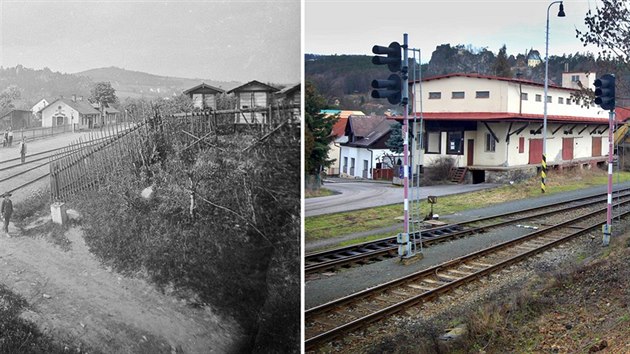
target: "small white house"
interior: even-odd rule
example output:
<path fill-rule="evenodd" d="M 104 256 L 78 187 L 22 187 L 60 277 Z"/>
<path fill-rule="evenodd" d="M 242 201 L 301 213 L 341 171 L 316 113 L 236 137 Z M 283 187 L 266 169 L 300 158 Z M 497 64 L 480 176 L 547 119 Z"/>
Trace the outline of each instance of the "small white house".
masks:
<path fill-rule="evenodd" d="M 100 112 L 92 106 L 89 102 L 82 100 L 77 100 L 62 98 L 58 98 L 41 110 L 42 120 L 42 127 L 50 127 L 73 124 L 78 128 L 92 128 L 94 124 L 98 124 L 100 117 Z"/>
<path fill-rule="evenodd" d="M 389 139 L 392 126 L 397 124 L 395 121 L 389 120 L 384 116 L 349 116 L 345 129 L 345 135 L 348 141 L 340 144 L 340 177 L 372 179 L 373 177 L 372 173 L 377 164 L 388 160 L 387 156 L 391 156 L 393 154 L 385 143 Z"/>

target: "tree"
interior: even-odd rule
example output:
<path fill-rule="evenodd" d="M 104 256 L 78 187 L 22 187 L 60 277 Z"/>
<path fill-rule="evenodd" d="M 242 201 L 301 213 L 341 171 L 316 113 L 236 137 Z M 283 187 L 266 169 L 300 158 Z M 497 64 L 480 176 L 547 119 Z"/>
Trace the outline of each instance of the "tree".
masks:
<path fill-rule="evenodd" d="M 305 120 L 306 124 L 305 131 L 305 174 L 316 176 L 316 182 L 315 188 L 319 187 L 319 173 L 326 167 L 330 166 L 335 160 L 328 158 L 328 153 L 330 149 L 329 144 L 336 138 L 332 134 L 332 129 L 338 118 L 337 116 L 330 117 L 320 112 L 325 106 L 325 99 L 318 93 L 316 88 L 311 82 L 307 81 L 305 87 Z"/>
<path fill-rule="evenodd" d="M 108 108 L 110 104 L 116 103 L 118 100 L 115 91 L 110 82 L 98 82 L 91 88 L 90 94 L 89 101 L 93 103 L 97 103 L 99 107 L 101 114 L 101 126 L 104 124 L 105 108 Z"/>
<path fill-rule="evenodd" d="M 598 72 L 602 73 L 611 73 L 617 75 L 617 95 L 622 97 L 629 95 L 630 91 L 627 80 L 620 79 L 623 75 L 627 75 L 630 70 L 630 11 L 627 0 L 602 0 L 602 6 L 596 8 L 596 11 L 589 10 L 586 15 L 584 21 L 588 29 L 583 32 L 576 29 L 576 37 L 586 46 L 590 44 L 597 46 L 600 50 L 596 62 Z M 592 96 L 592 91 L 589 87 L 582 90 L 582 96 Z"/>
<path fill-rule="evenodd" d="M 14 101 L 19 99 L 21 97 L 21 93 L 16 86 L 9 86 L 0 93 L 0 115 L 3 115 L 9 112 L 15 108 Z"/>
<path fill-rule="evenodd" d="M 393 152 L 398 154 L 403 152 L 404 148 L 403 143 L 402 128 L 402 124 L 398 123 L 391 127 L 389 139 L 384 144 Z"/>
<path fill-rule="evenodd" d="M 496 76 L 501 77 L 505 77 L 509 78 L 512 77 L 511 67 L 509 63 L 507 54 L 507 52 L 505 43 L 500 49 L 492 67 L 492 70 Z"/>

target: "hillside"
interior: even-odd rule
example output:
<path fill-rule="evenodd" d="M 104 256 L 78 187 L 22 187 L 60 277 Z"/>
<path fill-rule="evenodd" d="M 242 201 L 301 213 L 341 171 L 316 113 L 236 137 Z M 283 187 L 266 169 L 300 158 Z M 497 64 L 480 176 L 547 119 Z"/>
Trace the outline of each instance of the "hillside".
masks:
<path fill-rule="evenodd" d="M 109 81 L 117 92 L 117 95 L 122 98 L 129 97 L 164 97 L 168 96 L 179 95 L 182 91 L 195 86 L 203 82 L 207 84 L 227 90 L 238 86 L 242 83 L 232 81 L 230 82 L 218 81 L 207 79 L 193 79 L 162 76 L 155 75 L 137 71 L 133 71 L 115 67 L 93 69 L 73 74 L 82 77 L 86 77 L 95 82 L 104 81 Z"/>
<path fill-rule="evenodd" d="M 374 99 L 370 98 L 371 86 L 371 81 L 375 79 L 386 79 L 390 73 L 386 67 L 376 66 L 371 63 L 372 56 L 362 55 L 327 55 L 305 54 L 305 79 L 314 83 L 320 94 L 325 97 L 331 107 L 350 110 L 361 110 L 367 113 L 376 113 L 380 114 L 389 109 L 395 112 L 400 111 L 400 107 L 389 105 L 386 100 Z M 444 44 L 437 47 L 431 54 L 430 60 L 422 66 L 422 77 L 426 77 L 456 73 L 478 73 L 488 75 L 495 75 L 493 69 L 497 56 L 486 48 L 476 49 L 470 46 Z M 567 65 L 569 71 L 595 71 L 596 63 L 593 54 L 577 54 L 573 55 L 549 56 L 549 79 L 550 83 L 560 84 L 562 73 Z M 508 55 L 507 61 L 513 77 L 519 73 L 521 78 L 540 82 L 544 82 L 544 64 L 531 68 L 526 65 L 526 54 L 520 53 L 516 55 Z"/>

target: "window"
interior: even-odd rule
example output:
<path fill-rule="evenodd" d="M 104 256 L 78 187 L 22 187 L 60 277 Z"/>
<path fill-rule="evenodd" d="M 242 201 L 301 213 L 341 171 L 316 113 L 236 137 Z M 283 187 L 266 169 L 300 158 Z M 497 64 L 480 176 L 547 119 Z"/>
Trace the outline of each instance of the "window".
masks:
<path fill-rule="evenodd" d="M 521 100 L 527 101 L 528 99 L 528 93 L 521 93 Z"/>
<path fill-rule="evenodd" d="M 427 132 L 425 142 L 426 149 L 426 153 L 431 154 L 439 154 L 441 153 L 440 149 L 441 143 L 441 133 L 439 132 Z"/>
<path fill-rule="evenodd" d="M 452 92 L 452 99 L 461 99 L 465 98 L 465 93 L 463 91 L 459 91 L 455 92 L 456 91 Z"/>
<path fill-rule="evenodd" d="M 524 137 L 519 137 L 519 141 L 518 150 L 519 153 L 524 153 L 525 149 L 525 141 Z"/>
<path fill-rule="evenodd" d="M 441 92 L 429 92 L 429 99 L 441 99 Z"/>
<path fill-rule="evenodd" d="M 347 173 L 348 171 L 348 157 L 344 157 L 343 160 L 343 173 Z"/>
<path fill-rule="evenodd" d="M 566 98 L 565 103 L 566 101 L 566 105 L 571 105 L 571 98 L 569 97 L 570 98 Z"/>
<path fill-rule="evenodd" d="M 562 97 L 558 97 L 558 104 L 563 104 L 564 102 L 564 98 Z"/>
<path fill-rule="evenodd" d="M 535 101 L 537 102 L 541 102 L 542 100 L 542 95 L 538 94 L 536 94 L 535 97 Z"/>
<path fill-rule="evenodd" d="M 579 76 L 580 75 L 572 75 L 571 77 L 571 81 L 574 82 L 578 82 L 580 81 Z"/>
<path fill-rule="evenodd" d="M 489 98 L 489 91 L 476 91 L 476 98 Z"/>
<path fill-rule="evenodd" d="M 488 152 L 495 152 L 496 146 L 496 142 L 494 138 L 491 133 L 486 133 L 485 146 L 485 151 Z"/>
<path fill-rule="evenodd" d="M 547 96 L 547 103 L 552 103 L 552 96 Z"/>
<path fill-rule="evenodd" d="M 447 146 L 446 153 L 452 155 L 463 155 L 463 132 L 458 131 L 456 132 L 447 132 Z"/>

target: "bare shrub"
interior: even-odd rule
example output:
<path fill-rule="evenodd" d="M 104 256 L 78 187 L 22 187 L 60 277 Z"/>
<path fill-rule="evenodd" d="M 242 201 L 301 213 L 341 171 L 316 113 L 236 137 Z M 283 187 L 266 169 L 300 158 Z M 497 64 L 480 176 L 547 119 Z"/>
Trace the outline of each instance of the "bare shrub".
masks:
<path fill-rule="evenodd" d="M 440 157 L 435 160 L 433 164 L 430 165 L 425 168 L 424 181 L 424 185 L 430 185 L 445 181 L 449 178 L 451 170 L 455 165 L 455 160 L 451 157 Z"/>

